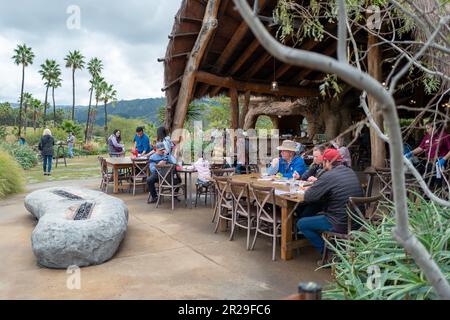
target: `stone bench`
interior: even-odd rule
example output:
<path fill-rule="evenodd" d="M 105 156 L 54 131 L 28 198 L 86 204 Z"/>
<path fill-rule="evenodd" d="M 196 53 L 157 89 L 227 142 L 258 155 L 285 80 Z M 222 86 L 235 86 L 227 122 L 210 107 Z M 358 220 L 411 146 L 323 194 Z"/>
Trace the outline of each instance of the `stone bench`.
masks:
<path fill-rule="evenodd" d="M 25 207 L 39 221 L 32 233 L 31 239 L 33 252 L 37 259 L 38 264 L 50 268 L 66 268 L 73 265 L 80 267 L 100 264 L 112 258 L 124 237 L 127 229 L 128 219 L 128 208 L 122 200 L 97 191 L 65 187 L 63 188 L 49 188 L 33 192 L 25 198 Z"/>

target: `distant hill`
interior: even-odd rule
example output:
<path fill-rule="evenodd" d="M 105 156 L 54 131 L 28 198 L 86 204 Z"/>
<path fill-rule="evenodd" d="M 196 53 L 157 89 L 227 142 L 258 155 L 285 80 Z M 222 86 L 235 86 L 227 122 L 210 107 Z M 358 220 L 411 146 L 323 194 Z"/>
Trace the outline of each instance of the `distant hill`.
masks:
<path fill-rule="evenodd" d="M 114 107 L 110 102 L 107 106 L 108 115 L 117 115 L 127 119 L 134 118 L 143 118 L 147 121 L 159 125 L 158 116 L 158 111 L 160 107 L 165 105 L 167 99 L 163 98 L 149 98 L 147 99 L 123 100 L 117 102 Z M 85 123 L 87 119 L 88 106 L 75 106 L 75 118 L 77 122 Z M 99 104 L 96 117 L 96 124 L 100 125 L 104 124 L 104 104 Z M 71 106 L 66 105 L 58 106 L 57 104 L 57 109 L 62 109 L 66 112 L 71 112 Z M 11 106 L 15 108 L 20 106 L 16 103 L 11 103 Z M 52 109 L 52 106 L 50 106 L 50 113 Z"/>
<path fill-rule="evenodd" d="M 125 118 L 143 118 L 149 122 L 159 124 L 158 117 L 158 111 L 160 107 L 165 105 L 167 99 L 163 98 L 150 98 L 148 99 L 138 99 L 126 101 L 125 100 L 119 101 L 113 107 L 111 103 L 107 105 L 107 109 L 108 115 L 116 115 Z M 85 123 L 87 119 L 88 106 L 80 106 L 75 108 L 75 119 L 79 122 Z M 102 103 L 98 108 L 96 118 L 96 124 L 100 125 L 104 125 L 104 107 Z M 71 110 L 71 106 L 65 106 L 61 108 L 69 111 Z"/>

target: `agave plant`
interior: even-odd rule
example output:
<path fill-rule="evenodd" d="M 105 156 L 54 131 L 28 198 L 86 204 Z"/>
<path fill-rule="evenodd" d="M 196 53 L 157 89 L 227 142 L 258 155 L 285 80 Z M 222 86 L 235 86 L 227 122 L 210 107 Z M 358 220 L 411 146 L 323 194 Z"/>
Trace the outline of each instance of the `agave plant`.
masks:
<path fill-rule="evenodd" d="M 413 299 L 417 300 L 438 298 L 436 294 L 425 278 L 424 275 L 414 261 L 392 237 L 392 230 L 395 225 L 395 218 L 387 213 L 380 224 L 374 225 L 361 221 L 363 228 L 359 231 L 352 231 L 352 240 L 337 240 L 333 243 L 327 243 L 335 254 L 334 261 L 327 266 L 332 266 L 332 271 L 335 281 L 327 286 L 323 294 L 323 299 L 350 299 L 354 300 L 365 299 Z M 426 248 L 444 273 L 447 279 L 450 279 L 450 209 L 438 206 L 416 194 L 416 200 L 408 202 L 409 207 L 411 227 L 419 240 Z M 388 212 L 394 212 L 392 203 L 382 203 Z"/>

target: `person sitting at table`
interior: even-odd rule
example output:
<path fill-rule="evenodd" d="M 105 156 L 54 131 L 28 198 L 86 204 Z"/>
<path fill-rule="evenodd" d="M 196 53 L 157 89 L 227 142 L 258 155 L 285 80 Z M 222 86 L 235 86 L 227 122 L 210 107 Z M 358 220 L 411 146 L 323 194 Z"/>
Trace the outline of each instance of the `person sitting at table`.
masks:
<path fill-rule="evenodd" d="M 149 158 L 150 166 L 150 175 L 147 179 L 147 184 L 149 191 L 151 195 L 151 199 L 148 203 L 156 203 L 158 198 L 155 185 L 158 181 L 158 175 L 155 166 L 158 165 L 164 165 L 169 163 L 174 164 L 171 160 L 169 156 L 165 154 L 165 147 L 163 142 L 157 142 L 156 145 L 156 150 Z M 174 179 L 174 184 L 179 184 L 178 177 Z"/>
<path fill-rule="evenodd" d="M 352 162 L 351 155 L 349 149 L 345 146 L 343 137 L 337 137 L 334 142 L 333 140 L 331 143 L 334 148 L 338 150 L 343 160 L 343 164 L 351 168 L 352 166 Z"/>
<path fill-rule="evenodd" d="M 165 147 L 165 154 L 166 154 L 170 157 L 172 162 L 176 163 L 176 159 L 174 155 L 174 150 L 175 146 L 167 132 L 166 127 L 162 126 L 157 129 L 157 136 L 156 143 L 160 142 L 164 143 Z"/>
<path fill-rule="evenodd" d="M 124 144 L 121 144 L 121 134 L 120 130 L 116 129 L 115 129 L 112 134 L 108 139 L 108 145 L 109 153 L 111 157 L 119 157 L 123 156 L 125 151 L 124 148 Z"/>
<path fill-rule="evenodd" d="M 274 175 L 280 173 L 286 178 L 293 178 L 293 174 L 296 172 L 301 176 L 307 169 L 304 160 L 300 157 L 296 155 L 297 149 L 297 145 L 294 141 L 288 140 L 284 140 L 281 146 L 277 147 L 277 150 L 281 151 L 281 157 L 273 159 L 270 166 L 267 170 L 268 175 Z"/>
<path fill-rule="evenodd" d="M 136 134 L 133 140 L 134 144 L 134 148 L 137 149 L 138 153 L 139 154 L 143 156 L 145 155 L 152 154 L 155 152 L 153 146 L 150 145 L 150 141 L 148 136 L 144 133 L 144 131 L 142 127 L 137 127 L 136 130 Z"/>
<path fill-rule="evenodd" d="M 313 216 L 300 218 L 297 222 L 297 228 L 315 247 L 322 255 L 324 248 L 324 241 L 320 234 L 325 231 L 331 231 L 339 233 L 347 233 L 347 221 L 348 217 L 347 208 L 347 204 L 349 197 L 363 197 L 363 192 L 359 178 L 353 170 L 343 164 L 343 160 L 338 150 L 329 148 L 323 153 L 323 164 L 325 171 L 313 185 L 305 190 L 304 201 L 307 203 L 321 203 L 322 207 L 320 212 Z"/>
<path fill-rule="evenodd" d="M 313 182 L 315 182 L 318 178 L 324 171 L 323 166 L 323 155 L 325 151 L 326 148 L 322 145 L 316 145 L 313 149 L 313 164 L 310 166 L 308 170 L 301 175 L 297 173 L 294 173 L 293 178 L 298 180 L 299 179 L 306 181 Z"/>
<path fill-rule="evenodd" d="M 437 165 L 442 169 L 445 165 L 448 159 L 450 159 L 450 135 L 446 133 L 444 127 L 437 127 L 432 124 L 434 123 L 426 123 L 426 133 L 418 147 L 411 151 L 405 153 L 405 157 L 411 160 L 414 156 L 425 153 L 425 158 L 418 164 L 418 171 L 425 176 L 428 173 L 434 173 L 431 178 L 430 185 L 432 188 L 442 185 L 442 175 L 438 174 L 435 174 Z"/>

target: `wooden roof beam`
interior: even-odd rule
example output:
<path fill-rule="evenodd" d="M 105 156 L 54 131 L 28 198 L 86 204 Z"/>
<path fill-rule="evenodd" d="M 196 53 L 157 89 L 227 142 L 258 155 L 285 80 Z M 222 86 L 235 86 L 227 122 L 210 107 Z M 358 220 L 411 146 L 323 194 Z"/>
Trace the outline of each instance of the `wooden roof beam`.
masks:
<path fill-rule="evenodd" d="M 246 22 L 242 21 L 233 35 L 229 42 L 228 42 L 221 55 L 218 59 L 215 65 L 215 71 L 219 74 L 222 72 L 223 68 L 229 59 L 243 39 L 249 30 L 249 28 Z M 267 1 L 263 0 L 259 0 L 259 6 L 260 10 L 264 9 Z"/>
<path fill-rule="evenodd" d="M 294 83 L 298 83 L 302 80 L 303 80 L 315 70 L 308 69 L 304 69 L 293 79 Z M 326 48 L 323 52 L 323 54 L 330 56 L 334 54 L 336 51 L 336 43 L 334 43 Z"/>
<path fill-rule="evenodd" d="M 204 55 L 206 49 L 218 25 L 218 21 L 217 18 L 220 4 L 220 0 L 208 0 L 207 6 L 206 6 L 201 29 L 189 56 L 188 60 L 186 64 L 180 88 L 172 125 L 172 131 L 183 128 L 189 104 L 192 99 L 195 82 L 195 74 L 198 69 Z M 171 123 L 166 123 L 167 128 Z"/>
<path fill-rule="evenodd" d="M 222 88 L 234 88 L 239 91 L 244 92 L 251 91 L 249 92 L 260 94 L 265 94 L 275 96 L 300 97 L 317 97 L 319 94 L 319 90 L 315 88 L 296 87 L 282 86 L 280 84 L 278 91 L 271 91 L 271 84 L 255 83 L 236 80 L 231 77 L 223 77 L 212 74 L 207 72 L 201 71 L 197 71 L 195 74 L 195 78 L 197 82 L 205 83 Z"/>
<path fill-rule="evenodd" d="M 183 77 L 184 76 L 181 76 L 177 78 L 168 84 L 163 88 L 160 90 L 164 92 L 166 91 L 171 87 L 179 82 L 180 82 Z"/>
<path fill-rule="evenodd" d="M 173 38 L 186 37 L 191 37 L 198 36 L 199 32 L 183 32 L 181 33 L 177 33 L 168 35 L 168 38 L 171 40 L 175 39 Z"/>

